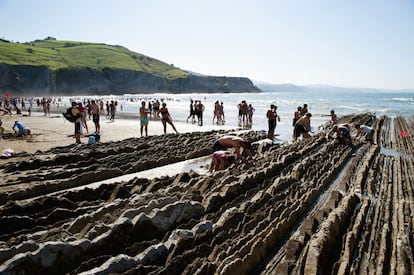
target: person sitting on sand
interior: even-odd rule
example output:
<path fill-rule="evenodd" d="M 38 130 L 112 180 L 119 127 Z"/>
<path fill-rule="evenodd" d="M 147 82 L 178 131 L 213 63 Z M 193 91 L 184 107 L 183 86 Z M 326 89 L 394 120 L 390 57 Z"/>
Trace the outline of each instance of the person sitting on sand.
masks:
<path fill-rule="evenodd" d="M 294 140 L 296 141 L 298 137 L 300 137 L 302 134 L 304 138 L 308 138 L 310 137 L 309 132 L 311 132 L 310 121 L 310 117 L 311 119 L 312 115 L 311 113 L 307 113 L 303 116 L 296 122 L 294 130 Z"/>
<path fill-rule="evenodd" d="M 360 137 L 364 136 L 366 141 L 373 141 L 373 137 L 374 131 L 372 127 L 365 125 L 356 124 L 355 127 L 357 129 L 357 133 L 356 137 Z"/>
<path fill-rule="evenodd" d="M 213 153 L 209 171 L 211 172 L 216 171 L 223 170 L 233 163 L 234 163 L 236 159 L 235 156 L 228 151 L 222 150 L 218 150 Z"/>
<path fill-rule="evenodd" d="M 164 134 L 166 134 L 166 125 L 167 123 L 171 125 L 175 132 L 178 134 L 178 132 L 175 127 L 172 121 L 172 119 L 167 108 L 166 107 L 166 103 L 162 103 L 162 106 L 159 112 L 161 115 L 161 119 L 163 126 Z"/>
<path fill-rule="evenodd" d="M 29 134 L 29 133 L 24 125 L 19 121 L 15 121 L 15 123 L 12 129 L 16 132 L 15 128 L 17 127 L 18 129 L 17 135 L 18 137 L 22 137 L 28 134 Z"/>
<path fill-rule="evenodd" d="M 351 144 L 350 126 L 348 124 L 344 123 L 345 124 L 335 124 L 331 130 L 326 134 L 326 139 L 334 138 L 334 135 L 340 144 Z"/>
<path fill-rule="evenodd" d="M 238 159 L 242 160 L 246 159 L 241 155 L 240 151 L 240 148 L 243 148 L 243 152 L 247 152 L 246 153 L 249 158 L 254 159 L 253 155 L 251 151 L 251 143 L 238 136 L 223 136 L 216 141 L 213 146 L 213 151 L 225 150 L 228 148 L 234 148 L 235 150 L 236 155 Z"/>

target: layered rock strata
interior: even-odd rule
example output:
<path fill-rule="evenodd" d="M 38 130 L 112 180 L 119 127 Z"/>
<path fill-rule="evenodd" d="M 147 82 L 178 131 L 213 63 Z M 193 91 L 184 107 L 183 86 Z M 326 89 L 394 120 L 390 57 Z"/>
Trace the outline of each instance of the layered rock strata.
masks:
<path fill-rule="evenodd" d="M 311 139 L 289 144 L 276 145 L 263 143 L 255 147 L 257 160 L 206 175 L 191 172 L 151 180 L 135 178 L 126 182 L 111 182 L 95 188 L 69 189 L 96 181 L 200 156 L 211 154 L 213 141 L 222 133 L 215 132 L 172 135 L 128 140 L 91 146 L 55 148 L 51 151 L 19 156 L 20 162 L 11 162 L 1 167 L 5 182 L 1 184 L 0 272 L 11 274 L 106 274 L 110 273 L 131 274 L 384 274 L 412 274 L 414 270 L 413 253 L 414 174 L 413 157 L 413 119 L 383 117 L 373 121 L 370 115 L 351 115 L 341 118 L 341 122 L 371 124 L 376 129 L 373 143 L 356 140 L 349 146 L 326 140 L 323 132 Z M 263 133 L 250 132 L 242 134 L 251 141 L 264 139 Z"/>

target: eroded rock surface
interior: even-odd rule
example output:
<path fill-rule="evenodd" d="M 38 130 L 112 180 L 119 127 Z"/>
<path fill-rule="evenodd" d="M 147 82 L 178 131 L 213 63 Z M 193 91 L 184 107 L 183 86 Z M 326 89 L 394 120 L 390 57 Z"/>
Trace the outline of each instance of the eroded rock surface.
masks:
<path fill-rule="evenodd" d="M 323 131 L 312 139 L 291 144 L 256 146 L 256 160 L 207 175 L 190 172 L 151 180 L 134 178 L 126 182 L 111 182 L 95 188 L 69 189 L 78 186 L 183 160 L 211 154 L 213 141 L 222 133 L 214 132 L 172 135 L 127 140 L 91 146 L 57 148 L 30 156 L 19 155 L 19 162 L 10 162 L 1 167 L 4 180 L 0 187 L 2 196 L 0 212 L 0 273 L 13 274 L 110 274 L 396 274 L 410 274 L 414 272 L 413 251 L 414 199 L 413 120 L 398 117 L 393 119 L 385 117 L 372 121 L 370 115 L 352 115 L 341 118 L 341 122 L 372 124 L 376 131 L 373 144 L 354 139 L 352 147 L 325 140 Z M 242 134 L 251 141 L 263 139 L 264 133 L 249 132 Z"/>

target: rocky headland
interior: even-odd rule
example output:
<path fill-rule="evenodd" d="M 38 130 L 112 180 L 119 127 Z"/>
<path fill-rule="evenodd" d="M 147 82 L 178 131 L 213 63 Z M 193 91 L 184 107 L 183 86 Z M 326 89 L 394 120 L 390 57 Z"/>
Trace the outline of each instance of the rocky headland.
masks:
<path fill-rule="evenodd" d="M 286 274 L 408 274 L 414 273 L 413 246 L 414 204 L 413 119 L 381 117 L 372 122 L 369 114 L 343 116 L 340 122 L 371 124 L 376 129 L 373 144 L 354 139 L 352 147 L 326 140 L 324 131 L 310 139 L 290 144 L 271 144 L 264 142 L 265 132 L 245 132 L 239 134 L 255 144 L 256 160 L 210 174 L 181 173 L 173 177 L 139 178 L 87 187 L 91 183 L 211 154 L 213 141 L 225 132 L 213 131 L 130 139 L 93 145 L 59 147 L 33 154 L 20 153 L 15 158 L 1 164 L 0 207 L 0 273 L 9 274 Z"/>

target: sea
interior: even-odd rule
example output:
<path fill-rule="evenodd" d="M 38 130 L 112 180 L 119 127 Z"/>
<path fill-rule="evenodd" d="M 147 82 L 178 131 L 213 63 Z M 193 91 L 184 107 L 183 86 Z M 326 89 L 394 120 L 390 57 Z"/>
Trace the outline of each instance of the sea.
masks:
<path fill-rule="evenodd" d="M 64 98 L 65 105 L 74 100 L 81 101 L 94 98 L 106 101 L 114 100 L 118 102 L 117 111 L 118 115 L 135 118 L 138 120 L 138 111 L 142 101 L 150 101 L 159 100 L 166 103 L 173 120 L 186 123 L 190 110 L 189 105 L 191 100 L 200 100 L 205 107 L 203 125 L 213 125 L 213 117 L 214 105 L 216 101 L 223 102 L 225 117 L 225 127 L 246 128 L 258 131 L 268 131 L 266 113 L 272 103 L 278 106 L 278 114 L 282 120 L 277 124 L 276 133 L 281 140 L 291 140 L 293 128 L 292 123 L 293 115 L 299 105 L 308 104 L 308 111 L 312 114 L 311 123 L 313 131 L 317 133 L 323 125 L 330 120 L 330 111 L 334 110 L 338 117 L 350 114 L 370 113 L 376 117 L 385 116 L 394 117 L 398 116 L 409 117 L 414 116 L 414 91 L 379 91 L 340 91 L 324 89 L 317 91 L 289 91 L 253 93 L 199 93 L 177 94 L 134 94 L 98 96 L 81 96 Z M 247 127 L 239 124 L 237 105 L 243 100 L 252 105 L 255 110 L 253 116 L 253 122 L 251 126 Z"/>

